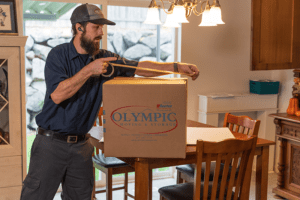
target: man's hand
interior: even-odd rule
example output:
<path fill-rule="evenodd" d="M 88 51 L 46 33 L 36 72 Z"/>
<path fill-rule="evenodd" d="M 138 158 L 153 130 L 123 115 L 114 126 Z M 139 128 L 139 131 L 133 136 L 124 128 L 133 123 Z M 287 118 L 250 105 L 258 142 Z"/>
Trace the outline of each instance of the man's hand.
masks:
<path fill-rule="evenodd" d="M 98 76 L 107 72 L 108 63 L 106 62 L 118 60 L 117 59 L 116 57 L 107 57 L 105 58 L 100 58 L 95 60 L 89 64 L 88 65 L 89 69 L 91 70 L 92 76 Z"/>
<path fill-rule="evenodd" d="M 184 63 L 179 63 L 177 64 L 178 66 L 178 70 L 181 74 L 182 73 L 190 74 L 192 78 L 192 80 L 196 80 L 199 75 L 199 71 L 196 65 Z"/>

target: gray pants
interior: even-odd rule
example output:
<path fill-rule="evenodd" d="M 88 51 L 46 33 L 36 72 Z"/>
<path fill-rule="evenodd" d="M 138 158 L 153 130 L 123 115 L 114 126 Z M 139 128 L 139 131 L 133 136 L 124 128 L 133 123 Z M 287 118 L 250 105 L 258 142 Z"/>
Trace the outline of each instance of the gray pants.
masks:
<path fill-rule="evenodd" d="M 61 182 L 63 191 L 61 195 L 63 200 L 90 200 L 93 188 L 94 179 L 93 176 L 93 168 L 92 159 L 93 147 L 88 140 L 86 140 L 73 144 L 47 136 L 40 135 L 38 134 L 35 139 L 31 151 L 31 155 L 29 171 L 24 181 L 21 196 L 21 200 L 53 200 L 53 199 Z"/>

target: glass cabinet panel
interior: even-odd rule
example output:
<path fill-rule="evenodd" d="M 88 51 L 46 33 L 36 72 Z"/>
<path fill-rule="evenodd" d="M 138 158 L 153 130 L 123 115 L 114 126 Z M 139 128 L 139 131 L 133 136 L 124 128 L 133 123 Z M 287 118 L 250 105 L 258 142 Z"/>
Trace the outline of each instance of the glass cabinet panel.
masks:
<path fill-rule="evenodd" d="M 0 59 L 0 145 L 8 145 L 9 143 L 9 109 L 8 102 L 9 104 L 8 95 L 8 66 L 7 62 L 8 63 L 7 59 Z"/>

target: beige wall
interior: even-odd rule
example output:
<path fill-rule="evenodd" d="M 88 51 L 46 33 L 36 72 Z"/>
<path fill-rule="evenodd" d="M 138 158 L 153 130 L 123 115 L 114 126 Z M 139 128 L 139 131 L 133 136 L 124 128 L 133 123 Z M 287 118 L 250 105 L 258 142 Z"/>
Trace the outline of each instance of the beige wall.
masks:
<path fill-rule="evenodd" d="M 200 71 L 200 77 L 195 81 L 189 79 L 188 92 L 188 119 L 198 120 L 198 94 L 217 93 L 223 92 L 234 93 L 249 92 L 249 79 L 270 79 L 277 80 L 281 82 L 279 105 L 280 112 L 285 112 L 291 94 L 293 81 L 293 75 L 292 70 L 251 71 L 250 71 L 251 25 L 251 0 L 242 0 L 244 1 L 231 0 L 221 1 L 223 20 L 226 24 L 215 27 L 198 27 L 201 17 L 192 16 L 188 18 L 190 24 L 183 24 L 182 33 L 182 54 L 181 58 L 182 62 L 187 62 L 196 64 Z"/>
<path fill-rule="evenodd" d="M 289 102 L 289 100 L 292 96 L 292 87 L 294 83 L 293 80 L 293 74 L 295 73 L 291 72 L 294 70 L 273 70 L 272 77 L 273 80 L 277 80 L 281 82 L 280 88 L 279 101 L 278 105 L 279 109 L 279 112 L 286 112 Z"/>

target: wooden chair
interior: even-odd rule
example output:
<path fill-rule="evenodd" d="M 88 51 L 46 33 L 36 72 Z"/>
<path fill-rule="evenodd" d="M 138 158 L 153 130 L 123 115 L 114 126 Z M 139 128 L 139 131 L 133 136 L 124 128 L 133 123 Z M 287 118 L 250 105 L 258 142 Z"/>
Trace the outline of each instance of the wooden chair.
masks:
<path fill-rule="evenodd" d="M 95 194 L 99 193 L 103 193 L 106 192 L 106 200 L 112 200 L 112 191 L 124 189 L 124 200 L 128 200 L 128 196 L 134 199 L 134 196 L 128 193 L 128 174 L 129 172 L 133 172 L 135 171 L 133 167 L 132 167 L 126 163 L 114 157 L 105 157 L 103 153 L 99 153 L 99 149 L 96 149 L 96 155 L 93 155 L 94 175 L 94 179 L 95 177 L 95 168 L 106 174 L 106 189 L 96 191 L 96 180 L 94 183 L 94 188 L 92 196 L 92 200 L 96 199 Z M 125 175 L 124 186 L 122 187 L 112 188 L 112 181 L 113 177 L 112 176 L 116 174 L 121 174 L 124 173 Z M 101 117 L 103 113 L 103 108 L 101 107 L 98 115 L 99 121 L 99 125 L 102 126 L 102 122 Z M 94 125 L 95 127 L 96 125 L 96 121 Z"/>
<path fill-rule="evenodd" d="M 245 200 L 249 200 L 249 194 L 251 177 L 253 160 L 255 152 L 257 137 L 255 136 L 248 136 L 246 140 L 230 139 L 219 142 L 208 142 L 200 140 L 197 141 L 197 165 L 195 177 L 195 183 L 191 182 L 164 187 L 159 189 L 160 196 L 160 200 L 200 200 L 215 199 L 238 200 L 236 199 Z M 213 183 L 209 180 L 211 164 L 212 160 L 216 160 L 215 165 L 215 173 L 213 177 Z M 210 169 L 205 171 L 204 178 L 202 176 L 202 162 L 206 160 L 206 169 Z M 234 193 L 232 190 L 234 186 L 235 188 Z M 238 169 L 239 163 L 238 165 L 240 159 L 240 166 Z"/>
<path fill-rule="evenodd" d="M 252 135 L 257 136 L 258 134 L 260 124 L 260 120 L 254 120 L 247 116 L 236 116 L 226 112 L 224 120 L 223 127 L 227 127 L 233 132 L 237 132 L 245 134 L 252 136 Z M 179 184 L 185 182 L 190 182 L 194 181 L 194 177 L 195 165 L 191 164 L 192 165 L 181 165 L 176 167 L 177 171 L 177 184 Z M 187 123 L 187 127 L 197 127 L 202 126 L 202 124 L 198 124 L 195 122 L 190 122 L 188 119 Z M 212 163 L 212 166 L 210 176 L 210 180 L 212 181 L 214 170 L 215 163 Z M 202 170 L 204 174 L 205 165 L 203 164 Z"/>

